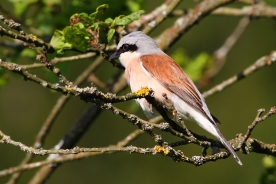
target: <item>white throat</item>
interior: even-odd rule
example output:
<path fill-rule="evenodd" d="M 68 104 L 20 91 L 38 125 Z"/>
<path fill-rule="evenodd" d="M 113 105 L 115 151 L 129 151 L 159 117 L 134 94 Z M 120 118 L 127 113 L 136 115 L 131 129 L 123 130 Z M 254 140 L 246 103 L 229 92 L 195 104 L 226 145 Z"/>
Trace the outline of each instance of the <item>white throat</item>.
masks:
<path fill-rule="evenodd" d="M 129 63 L 133 61 L 137 61 L 137 59 L 139 59 L 141 55 L 137 52 L 135 51 L 133 52 L 127 52 L 121 53 L 119 59 L 122 65 L 126 68 L 128 67 Z"/>

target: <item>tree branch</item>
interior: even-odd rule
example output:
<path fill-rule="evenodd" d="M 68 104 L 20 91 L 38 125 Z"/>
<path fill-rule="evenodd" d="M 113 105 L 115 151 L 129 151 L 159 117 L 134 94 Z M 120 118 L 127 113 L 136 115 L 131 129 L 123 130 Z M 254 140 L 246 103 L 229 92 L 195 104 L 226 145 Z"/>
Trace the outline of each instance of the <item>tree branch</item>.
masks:
<path fill-rule="evenodd" d="M 61 58 L 56 57 L 50 61 L 49 61 L 52 65 L 56 65 L 54 64 L 65 62 L 77 60 L 90 58 L 97 55 L 95 54 L 97 53 L 92 52 L 88 52 L 88 53 L 81 54 L 67 57 L 59 57 Z M 45 64 L 35 63 L 27 65 L 22 65 L 18 66 L 20 67 L 24 70 L 36 68 L 45 67 Z"/>
<path fill-rule="evenodd" d="M 3 15 L 0 15 L 0 20 L 1 20 L 11 28 L 16 30 L 19 31 L 19 34 L 12 31 L 6 29 L 1 26 L 0 27 L 0 35 L 3 36 L 3 35 L 14 39 L 17 39 L 30 44 L 34 44 L 37 47 L 45 47 L 49 53 L 51 53 L 55 51 L 55 50 L 50 44 L 46 43 L 42 40 L 31 34 L 25 34 L 21 28 L 19 23 L 16 23 L 12 20 L 8 20 L 3 17 Z"/>
<path fill-rule="evenodd" d="M 49 132 L 54 122 L 61 111 L 70 98 L 72 96 L 68 96 L 62 95 L 56 102 L 56 103 L 49 114 L 38 133 L 36 136 L 35 143 L 34 141 L 33 147 L 38 149 L 42 147 L 43 145 L 48 132 Z M 91 63 L 88 67 L 74 82 L 74 84 L 78 85 L 83 83 L 85 80 L 90 74 L 93 71 L 98 67 L 99 67 L 103 60 L 103 58 L 102 57 L 98 57 L 95 61 Z M 34 155 L 29 153 L 25 157 L 20 164 L 20 166 L 22 166 L 28 163 L 32 160 Z M 9 183 L 13 183 L 17 180 L 21 173 L 17 172 L 10 178 Z M 88 112 L 90 112 L 89 115 L 93 115 L 94 113 L 99 114 L 97 110 L 96 112 L 94 107 L 93 109 L 89 109 Z M 72 131 L 74 132 L 71 134 L 70 138 L 77 137 L 81 137 L 76 135 L 76 131 Z M 76 123 L 79 125 L 77 129 L 79 133 L 80 125 L 82 125 L 82 121 L 81 123 Z M 62 141 L 65 145 L 69 142 L 67 139 Z M 83 57 L 81 58 L 89 57 L 89 54 L 87 54 L 79 57 Z M 88 125 L 84 123 L 85 125 L 87 125 L 82 128 L 86 130 L 86 129 Z M 76 58 L 74 57 L 68 57 L 68 59 L 71 58 Z M 88 117 L 89 124 L 91 122 Z M 61 60 L 66 60 L 65 58 Z M 73 133 L 74 136 L 72 136 Z"/>
<path fill-rule="evenodd" d="M 164 21 L 165 19 L 173 10 L 180 2 L 180 0 L 165 0 L 165 2 L 151 12 L 145 15 L 142 15 L 139 20 L 137 20 L 129 24 L 127 27 L 130 32 L 137 31 L 141 26 L 146 25 L 142 31 L 143 32 L 146 34 L 150 33 L 153 29 L 157 27 L 160 23 Z"/>
<path fill-rule="evenodd" d="M 60 92 L 65 95 L 70 94 L 68 95 L 78 96 L 85 101 L 88 102 L 96 103 L 95 99 L 96 100 L 98 100 L 102 101 L 106 103 L 117 103 L 135 99 L 140 98 L 144 98 L 144 97 L 152 95 L 152 91 L 146 88 L 140 90 L 135 93 L 130 93 L 123 96 L 117 96 L 114 94 L 110 93 L 106 93 L 106 94 L 98 90 L 95 86 L 91 87 L 80 88 L 76 86 L 70 87 L 72 86 L 62 86 L 57 83 L 53 84 L 44 80 L 40 78 L 35 75 L 31 74 L 27 71 L 23 70 L 20 66 L 14 63 L 9 63 L 4 61 L 0 59 L 0 67 L 7 69 L 15 73 L 19 74 L 23 76 L 25 80 L 29 80 L 39 84 L 43 86 L 44 87 Z M 72 85 L 70 81 L 70 85 Z M 59 71 L 56 72 L 59 73 Z"/>
<path fill-rule="evenodd" d="M 181 38 L 181 36 L 197 23 L 203 18 L 205 17 L 218 7 L 225 5 L 229 3 L 234 2 L 234 0 L 215 0 L 217 1 L 209 0 L 205 0 L 198 4 L 197 4 L 195 8 L 187 13 L 187 15 L 182 16 L 176 20 L 173 26 L 169 28 L 162 32 L 156 40 L 157 43 L 162 50 L 166 50 L 179 39 Z"/>
<path fill-rule="evenodd" d="M 276 51 L 272 51 L 270 55 L 264 56 L 259 59 L 254 63 L 243 71 L 238 74 L 233 76 L 219 84 L 212 88 L 202 94 L 204 98 L 214 94 L 215 93 L 223 90 L 236 82 L 241 80 L 242 79 L 243 79 L 251 74 L 252 74 L 265 66 L 269 66 L 273 64 L 276 60 Z"/>
<path fill-rule="evenodd" d="M 231 155 L 227 152 L 221 152 L 206 156 L 196 156 L 188 157 L 183 154 L 180 150 L 175 150 L 171 147 L 165 144 L 162 146 L 156 146 L 153 148 L 141 148 L 133 146 L 121 147 L 119 146 L 125 146 L 129 142 L 128 140 L 137 136 L 134 135 L 141 133 L 139 132 L 131 133 L 131 137 L 127 136 L 123 141 L 118 142 L 116 146 L 112 146 L 101 148 L 82 148 L 76 147 L 72 149 L 49 150 L 39 149 L 28 147 L 20 142 L 16 142 L 6 135 L 0 130 L 1 143 L 10 144 L 20 148 L 21 150 L 33 153 L 38 155 L 55 154 L 67 155 L 68 154 L 75 154 L 73 155 L 55 157 L 54 159 L 48 160 L 8 169 L 0 172 L 0 177 L 2 177 L 12 173 L 24 170 L 31 169 L 44 165 L 52 163 L 58 163 L 84 158 L 88 156 L 95 156 L 91 153 L 97 152 L 95 153 L 99 154 L 115 152 L 124 152 L 146 154 L 150 154 L 154 155 L 158 153 L 171 157 L 174 161 L 179 162 L 185 162 L 193 164 L 199 166 L 207 163 L 213 161 L 220 159 L 225 159 Z M 245 145 L 243 149 L 247 150 L 246 154 L 253 152 L 276 156 L 276 144 L 267 144 L 253 138 L 249 138 L 244 144 L 243 143 L 248 134 L 244 136 L 240 134 L 235 138 L 234 142 Z M 276 114 L 276 107 L 272 107 L 270 111 L 260 119 L 260 112 L 264 110 L 259 110 L 257 116 L 252 124 L 253 128 L 249 128 L 248 132 L 249 131 L 256 127 L 257 123 L 256 122 L 264 121 L 265 120 L 272 115 Z M 230 141 L 233 142 L 233 140 Z"/>
<path fill-rule="evenodd" d="M 223 7 L 218 8 L 211 12 L 211 15 L 222 15 L 238 17 L 250 16 L 252 18 L 275 18 L 276 16 L 276 8 L 270 6 L 265 4 L 264 2 L 261 2 L 254 4 L 254 11 L 252 11 L 252 6 L 245 6 L 241 8 L 237 8 Z M 178 10 L 171 11 L 173 12 L 168 16 L 180 16 L 188 14 L 186 13 L 193 10 L 184 10 L 178 9 Z"/>

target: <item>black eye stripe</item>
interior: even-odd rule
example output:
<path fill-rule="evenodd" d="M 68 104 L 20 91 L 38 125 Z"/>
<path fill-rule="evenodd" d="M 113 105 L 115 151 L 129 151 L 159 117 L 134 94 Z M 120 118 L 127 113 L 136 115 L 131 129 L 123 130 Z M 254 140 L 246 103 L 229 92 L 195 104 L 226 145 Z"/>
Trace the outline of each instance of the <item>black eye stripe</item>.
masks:
<path fill-rule="evenodd" d="M 120 48 L 119 51 L 120 49 L 120 53 L 123 53 L 129 51 L 133 52 L 137 50 L 138 49 L 136 45 L 127 44 L 123 44 Z"/>

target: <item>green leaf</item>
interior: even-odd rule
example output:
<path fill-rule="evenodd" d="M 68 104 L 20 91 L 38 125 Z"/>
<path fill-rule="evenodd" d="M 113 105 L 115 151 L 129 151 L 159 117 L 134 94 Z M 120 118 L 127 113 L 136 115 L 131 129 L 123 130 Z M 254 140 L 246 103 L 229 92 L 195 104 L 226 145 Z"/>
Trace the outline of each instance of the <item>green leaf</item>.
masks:
<path fill-rule="evenodd" d="M 105 23 L 110 24 L 114 21 L 113 20 L 112 18 L 107 18 L 106 20 L 105 18 Z"/>
<path fill-rule="evenodd" d="M 99 6 L 98 6 L 96 10 L 96 12 L 99 12 L 104 13 L 106 10 L 107 8 L 108 10 L 109 6 L 108 4 L 104 4 Z"/>
<path fill-rule="evenodd" d="M 120 15 L 114 19 L 110 18 L 106 18 L 104 21 L 100 20 L 96 20 L 97 13 L 103 13 L 108 7 L 107 3 L 97 7 L 96 11 L 89 15 L 86 13 L 80 13 L 72 15 L 70 19 L 71 24 L 63 29 L 63 31 L 55 31 L 50 43 L 56 50 L 58 54 L 63 54 L 64 50 L 73 48 L 80 51 L 85 52 L 92 47 L 97 47 L 101 44 L 105 44 L 111 41 L 113 37 L 118 26 L 124 26 L 130 23 L 135 20 L 139 19 L 140 15 L 145 12 L 141 10 L 126 16 Z"/>
<path fill-rule="evenodd" d="M 83 52 L 87 51 L 88 48 L 90 48 L 89 40 L 94 38 L 91 38 L 91 34 L 87 31 L 83 24 L 79 22 L 72 27 L 68 26 L 64 29 L 64 34 L 65 42 L 70 44 L 75 48 Z M 65 45 L 70 47 L 70 45 L 67 44 Z"/>
<path fill-rule="evenodd" d="M 55 49 L 58 55 L 59 54 L 64 54 L 64 50 L 68 49 L 72 49 L 73 48 L 72 44 L 68 43 L 65 42 L 64 33 L 63 31 L 58 30 L 57 29 L 54 33 L 53 37 L 51 38 L 50 45 L 52 45 Z"/>
<path fill-rule="evenodd" d="M 125 16 L 120 16 L 115 18 L 114 23 L 116 25 L 124 26 L 134 21 L 134 20 L 138 20 L 142 13 L 143 15 L 144 11 L 143 10 L 139 10 L 139 11 L 129 14 L 131 15 Z"/>
<path fill-rule="evenodd" d="M 50 45 L 54 47 L 58 54 L 63 54 L 64 45 L 65 43 L 64 39 L 64 35 L 63 31 L 57 30 L 54 33 L 54 34 L 51 39 L 50 44 Z M 68 49 L 68 45 L 66 48 Z"/>
<path fill-rule="evenodd" d="M 91 20 L 95 21 L 96 15 L 97 17 L 98 12 L 95 12 L 91 14 L 88 16 L 92 19 Z"/>
<path fill-rule="evenodd" d="M 65 50 L 68 49 L 72 49 L 73 47 L 73 45 L 69 43 L 65 43 L 62 48 Z"/>
<path fill-rule="evenodd" d="M 81 13 L 79 14 L 75 14 L 70 18 L 71 24 L 72 26 L 72 23 L 75 24 L 79 22 L 80 22 L 87 26 L 92 24 L 94 22 L 94 18 L 90 16 L 86 13 Z"/>
<path fill-rule="evenodd" d="M 105 22 L 99 22 L 98 24 L 100 28 L 107 28 L 111 25 Z"/>
<path fill-rule="evenodd" d="M 115 29 L 111 29 L 108 31 L 107 40 L 109 42 L 110 42 L 115 32 Z"/>
<path fill-rule="evenodd" d="M 88 32 L 82 23 L 79 22 L 72 27 L 70 26 L 64 27 L 66 28 L 62 31 L 56 30 L 53 37 L 52 38 L 50 44 L 56 49 L 58 54 L 63 54 L 64 50 L 66 50 L 74 48 L 83 52 L 85 52 L 89 47 L 90 49 L 90 45 L 88 40 L 91 39 L 91 34 L 88 33 Z"/>
<path fill-rule="evenodd" d="M 93 30 L 97 30 L 99 27 L 99 23 L 97 22 L 95 23 L 94 24 L 90 26 Z"/>
<path fill-rule="evenodd" d="M 104 11 L 108 8 L 110 7 L 106 4 L 104 4 L 99 6 L 98 6 L 95 12 L 90 14 L 89 16 L 91 19 L 91 20 L 95 21 L 95 19 L 97 15 L 99 12 L 104 13 Z"/>

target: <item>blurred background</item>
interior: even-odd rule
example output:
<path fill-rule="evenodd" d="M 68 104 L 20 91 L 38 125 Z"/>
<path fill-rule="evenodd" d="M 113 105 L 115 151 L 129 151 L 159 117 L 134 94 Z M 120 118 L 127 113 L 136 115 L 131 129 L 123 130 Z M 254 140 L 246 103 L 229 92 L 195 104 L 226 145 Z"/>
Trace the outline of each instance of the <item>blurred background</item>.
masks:
<path fill-rule="evenodd" d="M 244 165 L 240 166 L 231 158 L 211 163 L 198 167 L 185 163 L 175 163 L 169 157 L 122 153 L 105 154 L 63 164 L 53 173 L 46 183 L 158 183 L 227 183 L 261 183 L 261 178 L 266 169 L 263 163 L 264 155 L 252 153 L 248 155 L 238 154 Z M 67 1 L 63 0 L 7 0 L 0 2 L 0 14 L 21 24 L 25 32 L 34 34 L 48 42 L 56 29 L 61 29 L 70 24 L 69 19 L 72 14 L 84 12 L 89 13 L 94 12 L 97 6 L 105 3 L 111 5 L 104 15 L 108 17 L 114 17 L 122 14 L 126 15 L 141 8 L 147 15 L 164 1 L 148 1 L 144 0 L 134 1 L 119 0 L 115 2 L 111 0 L 71 0 Z M 60 94 L 29 81 L 24 81 L 22 77 L 7 71 L 0 69 L 1 76 L 0 85 L 0 129 L 12 138 L 29 146 L 33 144 L 36 135 L 52 108 Z M 234 138 L 237 133 L 244 133 L 255 118 L 258 109 L 263 108 L 267 110 L 276 105 L 276 64 L 265 67 L 241 81 L 222 91 L 206 99 L 209 109 L 222 123 L 219 127 L 224 136 L 228 139 Z M 244 32 L 233 48 L 229 53 L 225 64 L 218 74 L 199 90 L 203 92 L 245 69 L 261 57 L 270 54 L 276 47 L 276 20 L 271 18 L 253 18 Z M 211 56 L 225 41 L 235 28 L 242 17 L 215 15 L 209 15 L 182 36 L 166 53 L 176 57 L 177 53 L 181 52 L 185 53 L 185 57 L 194 58 L 204 52 Z M 116 143 L 125 137 L 137 127 L 108 111 L 103 111 L 78 143 L 78 147 L 104 147 Z M 76 97 L 72 97 L 58 116 L 47 138 L 43 148 L 48 149 L 54 147 L 71 128 L 91 104 L 85 102 Z M 24 47 L 18 46 L 12 40 L 6 37 L 0 37 L 0 58 L 9 61 L 21 64 L 30 64 L 35 62 L 36 53 Z M 19 165 L 26 153 L 15 146 L 0 144 L 0 170 Z M 271 117 L 254 129 L 252 136 L 266 143 L 276 143 L 275 131 L 276 127 L 276 117 Z M 72 81 L 92 62 L 94 58 L 58 64 L 63 74 Z M 94 75 L 103 82 L 108 81 L 119 69 L 112 66 L 108 61 L 104 61 L 100 67 L 95 71 Z M 144 115 L 134 101 L 114 105 L 146 119 Z M 177 17 L 169 17 L 156 29 L 149 34 L 155 38 L 167 28 L 172 26 Z M 152 147 L 156 144 L 146 133 L 130 144 L 134 146 Z M 31 71 L 47 81 L 58 82 L 57 78 L 45 69 Z M 190 145 L 181 148 L 187 156 L 198 155 L 202 152 L 199 147 Z M 180 3 L 176 9 L 188 9 L 196 6 L 196 1 L 188 0 Z M 32 170 L 24 173 L 17 183 L 27 183 L 37 170 Z M 212 137 L 195 124 L 187 123 L 188 128 L 200 134 Z M 166 141 L 176 141 L 176 139 L 160 132 Z M 276 7 L 276 2 L 272 0 L 266 0 L 267 5 Z M 241 3 L 236 3 L 228 6 L 240 8 L 246 5 Z M 0 183 L 6 183 L 9 177 L 0 178 Z M 37 156 L 34 161 L 42 160 L 46 158 Z M 121 94 L 129 92 L 127 87 Z M 15 45 L 10 46 L 6 43 L 14 43 Z M 89 86 L 89 81 L 82 86 Z"/>

